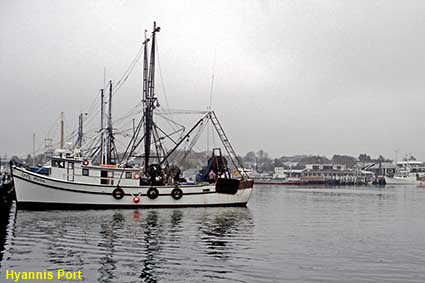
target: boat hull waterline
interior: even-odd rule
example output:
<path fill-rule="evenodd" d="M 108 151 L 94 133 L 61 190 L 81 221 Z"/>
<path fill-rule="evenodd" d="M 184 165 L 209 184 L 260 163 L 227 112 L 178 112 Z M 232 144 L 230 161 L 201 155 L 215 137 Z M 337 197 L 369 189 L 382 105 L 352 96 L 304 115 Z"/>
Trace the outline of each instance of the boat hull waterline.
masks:
<path fill-rule="evenodd" d="M 386 175 L 385 180 L 387 185 L 414 185 L 418 184 L 418 181 L 416 176 L 414 175 L 409 175 L 411 176 L 403 177 L 387 177 Z"/>
<path fill-rule="evenodd" d="M 15 184 L 16 198 L 19 207 L 54 206 L 58 207 L 63 206 L 90 206 L 115 207 L 174 207 L 197 206 L 242 206 L 246 205 L 252 192 L 252 184 L 247 187 L 239 188 L 235 194 L 217 193 L 215 184 L 189 185 L 182 185 L 178 186 L 183 192 L 181 199 L 174 199 L 171 194 L 175 186 L 159 186 L 155 187 L 159 193 L 155 200 L 148 197 L 147 192 L 153 186 L 123 186 L 120 188 L 124 191 L 124 195 L 121 199 L 117 199 L 112 195 L 117 186 L 100 185 L 80 183 L 74 183 L 56 179 L 33 173 L 21 168 L 14 168 L 13 173 Z M 136 203 L 135 198 L 138 198 Z"/>

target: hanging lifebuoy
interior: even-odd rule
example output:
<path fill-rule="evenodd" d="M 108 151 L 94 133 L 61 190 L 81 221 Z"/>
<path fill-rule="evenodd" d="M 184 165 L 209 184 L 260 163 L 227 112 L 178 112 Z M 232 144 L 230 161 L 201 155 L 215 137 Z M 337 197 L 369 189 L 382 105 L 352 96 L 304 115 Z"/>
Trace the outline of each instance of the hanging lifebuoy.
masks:
<path fill-rule="evenodd" d="M 153 187 L 149 188 L 147 192 L 147 196 L 151 199 L 156 199 L 158 197 L 159 193 L 158 189 Z"/>
<path fill-rule="evenodd" d="M 183 195 L 183 191 L 179 188 L 178 187 L 174 188 L 171 192 L 171 196 L 176 200 L 177 200 L 181 199 Z"/>
<path fill-rule="evenodd" d="M 89 161 L 87 159 L 83 161 L 83 165 L 85 166 L 89 165 Z"/>
<path fill-rule="evenodd" d="M 133 173 L 133 179 L 140 179 L 140 174 L 138 172 L 134 172 L 136 173 Z"/>
<path fill-rule="evenodd" d="M 135 203 L 139 203 L 140 199 L 140 197 L 138 196 L 134 196 L 133 199 L 134 204 Z"/>
<path fill-rule="evenodd" d="M 125 194 L 122 188 L 118 186 L 117 185 L 117 189 L 116 187 L 112 192 L 113 197 L 118 200 L 119 200 L 123 198 Z"/>

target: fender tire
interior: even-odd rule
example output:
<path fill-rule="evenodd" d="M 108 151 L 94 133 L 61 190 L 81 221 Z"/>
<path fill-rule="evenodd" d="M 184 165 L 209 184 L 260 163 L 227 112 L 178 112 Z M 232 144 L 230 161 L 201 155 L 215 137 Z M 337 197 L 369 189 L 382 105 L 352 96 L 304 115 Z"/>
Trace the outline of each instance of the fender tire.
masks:
<path fill-rule="evenodd" d="M 179 188 L 178 187 L 174 188 L 171 192 L 171 196 L 173 197 L 173 199 L 177 200 L 181 199 L 183 195 L 183 191 Z"/>
<path fill-rule="evenodd" d="M 159 194 L 159 192 L 157 188 L 152 187 L 150 188 L 149 188 L 147 192 L 147 196 L 151 199 L 152 199 L 152 200 L 157 198 Z"/>
<path fill-rule="evenodd" d="M 115 188 L 112 192 L 112 196 L 116 199 L 119 200 L 123 198 L 125 194 L 122 188 L 118 186 L 119 187 Z"/>

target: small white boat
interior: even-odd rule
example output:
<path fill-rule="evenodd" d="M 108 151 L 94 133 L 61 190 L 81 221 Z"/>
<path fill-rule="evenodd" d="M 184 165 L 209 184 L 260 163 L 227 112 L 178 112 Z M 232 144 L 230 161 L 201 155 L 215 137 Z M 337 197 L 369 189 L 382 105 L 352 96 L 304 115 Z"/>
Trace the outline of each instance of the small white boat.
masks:
<path fill-rule="evenodd" d="M 391 185 L 416 185 L 423 179 L 425 170 L 423 161 L 410 160 L 406 160 L 397 162 L 396 165 L 395 176 L 385 176 L 386 184 Z"/>
<path fill-rule="evenodd" d="M 385 176 L 385 181 L 387 185 L 416 185 L 417 183 L 417 176 L 412 174 L 408 174 L 410 175 L 400 176 L 392 176 L 394 177 Z"/>
<path fill-rule="evenodd" d="M 110 82 L 108 126 L 103 128 L 103 114 L 101 114 L 101 127 L 98 147 L 87 158 L 81 157 L 79 149 L 72 152 L 59 151 L 58 156 L 52 158 L 47 174 L 32 171 L 24 166 L 15 164 L 12 168 L 18 207 L 79 207 L 84 206 L 109 207 L 156 207 L 246 205 L 253 190 L 253 181 L 249 179 L 214 112 L 208 110 L 189 131 L 177 139 L 159 127 L 154 118 L 154 109 L 160 107 L 154 91 L 155 55 L 155 36 L 159 29 L 155 23 L 151 38 L 144 40 L 143 107 L 143 115 L 122 157 L 111 157 L 116 151 L 112 129 L 111 107 L 112 99 L 112 82 Z M 180 177 L 180 169 L 170 161 L 177 148 L 184 142 L 193 137 L 193 144 L 200 135 L 194 130 L 211 121 L 228 155 L 223 155 L 220 148 L 214 149 L 206 167 L 199 173 L 198 180 L 190 182 Z M 131 156 L 140 145 L 144 146 L 140 166 L 129 166 Z M 82 120 L 80 120 L 79 136 L 78 143 L 81 148 L 82 136 Z M 148 62 L 147 45 L 151 41 L 150 63 Z M 231 166 L 238 171 L 238 177 L 231 176 Z M 101 94 L 101 113 L 104 106 L 102 89 Z M 171 145 L 167 150 L 165 142 L 168 138 Z M 63 129 L 62 132 L 61 145 L 63 142 Z"/>

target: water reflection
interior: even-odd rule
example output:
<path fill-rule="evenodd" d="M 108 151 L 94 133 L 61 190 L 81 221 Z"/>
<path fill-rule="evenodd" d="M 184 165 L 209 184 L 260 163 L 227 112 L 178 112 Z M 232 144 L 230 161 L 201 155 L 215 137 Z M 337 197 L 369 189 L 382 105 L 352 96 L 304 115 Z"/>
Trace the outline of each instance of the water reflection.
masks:
<path fill-rule="evenodd" d="M 7 227 L 9 222 L 11 205 L 8 205 L 4 203 L 0 205 L 0 268 L 1 266 L 1 262 L 3 258 L 3 253 L 6 239 L 7 235 Z"/>
<path fill-rule="evenodd" d="M 143 240 L 145 244 L 145 258 L 142 262 L 142 270 L 139 277 L 142 279 L 142 282 L 157 282 L 157 274 L 155 274 L 155 268 L 159 262 L 159 258 L 158 258 L 161 248 L 160 244 L 161 240 L 162 225 L 159 223 L 157 211 L 149 211 L 145 221 L 142 222 L 142 226 L 144 230 L 144 238 Z"/>
<path fill-rule="evenodd" d="M 231 254 L 231 250 L 232 239 L 239 233 L 246 233 L 250 232 L 242 227 L 251 227 L 253 223 L 252 219 L 250 216 L 248 208 L 242 208 L 234 208 L 225 210 L 220 212 L 215 216 L 205 215 L 202 220 L 199 229 L 202 232 L 200 236 L 201 240 L 206 243 L 206 254 L 216 257 L 219 259 L 224 260 L 228 259 Z M 246 224 L 252 224 L 247 226 Z"/>
<path fill-rule="evenodd" d="M 114 251 L 116 242 L 119 241 L 118 231 L 123 227 L 125 220 L 121 213 L 114 213 L 111 222 L 107 223 L 101 223 L 101 229 L 100 234 L 104 240 L 97 245 L 109 252 L 99 258 L 99 263 L 100 267 L 98 269 L 99 275 L 98 282 L 115 282 L 112 280 L 117 277 L 113 274 L 117 268 L 116 264 L 116 260 L 114 258 Z"/>
<path fill-rule="evenodd" d="M 5 270 L 34 271 L 65 269 L 71 271 L 81 270 L 86 282 L 265 282 L 425 282 L 425 250 L 420 248 L 424 243 L 425 189 L 412 187 L 390 187 L 383 189 L 371 187 L 323 188 L 285 188 L 272 186 L 255 190 L 248 208 L 205 208 L 65 211 L 12 211 L 0 268 L 0 273 L 4 274 Z"/>
<path fill-rule="evenodd" d="M 55 271 L 61 269 L 72 271 L 82 270 L 83 278 L 89 282 L 149 282 L 185 280 L 188 274 L 199 279 L 206 278 L 218 278 L 216 274 L 229 274 L 233 272 L 223 263 L 239 250 L 248 248 L 249 242 L 245 240 L 252 237 L 253 220 L 249 208 L 184 208 L 180 209 L 110 210 L 62 211 L 17 211 L 14 224 L 16 231 L 6 242 L 5 247 L 6 256 L 2 261 L 1 270 L 14 269 L 33 271 Z M 197 270 L 197 274 L 192 274 L 193 270 Z"/>

